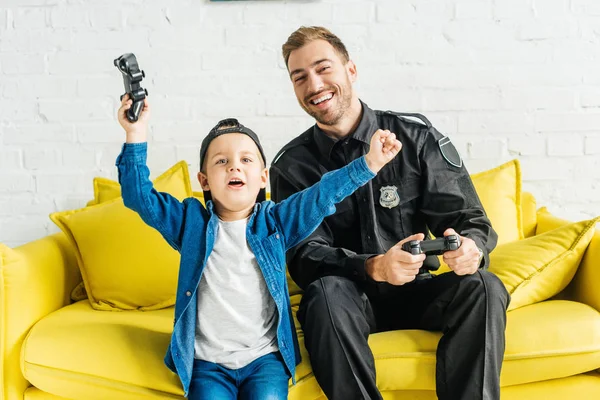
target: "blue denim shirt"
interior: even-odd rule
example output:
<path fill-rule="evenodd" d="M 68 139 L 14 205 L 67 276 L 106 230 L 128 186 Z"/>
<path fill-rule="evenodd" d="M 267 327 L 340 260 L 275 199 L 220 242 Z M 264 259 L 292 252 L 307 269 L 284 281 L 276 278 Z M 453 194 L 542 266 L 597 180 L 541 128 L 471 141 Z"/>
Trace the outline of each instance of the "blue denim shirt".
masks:
<path fill-rule="evenodd" d="M 197 289 L 203 272 L 214 245 L 218 221 L 212 201 L 207 202 L 206 208 L 195 198 L 188 198 L 181 202 L 167 193 L 157 192 L 149 178 L 149 170 L 146 165 L 147 143 L 124 144 L 116 162 L 124 203 L 129 208 L 137 212 L 146 223 L 156 229 L 173 248 L 180 252 L 181 256 L 176 298 L 174 328 L 165 359 L 166 365 L 179 376 L 187 397 L 192 373 L 197 312 Z M 295 367 L 301 360 L 291 309 L 286 277 L 285 252 L 311 234 L 321 223 L 323 219 L 336 211 L 335 205 L 375 176 L 362 156 L 343 168 L 323 175 L 320 182 L 276 204 L 270 200 L 255 204 L 253 211 L 248 220 L 246 235 L 248 243 L 255 256 L 278 312 L 277 333 L 277 343 L 286 366 L 295 384 Z"/>

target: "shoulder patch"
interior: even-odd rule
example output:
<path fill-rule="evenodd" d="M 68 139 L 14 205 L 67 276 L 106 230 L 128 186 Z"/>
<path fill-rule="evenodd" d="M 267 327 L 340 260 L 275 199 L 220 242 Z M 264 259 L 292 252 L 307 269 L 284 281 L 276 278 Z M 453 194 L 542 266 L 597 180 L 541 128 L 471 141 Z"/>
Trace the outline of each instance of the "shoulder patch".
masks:
<path fill-rule="evenodd" d="M 449 138 L 444 136 L 444 137 L 438 140 L 438 145 L 443 158 L 450 164 L 455 167 L 461 168 L 463 164 L 462 159 L 456 148 L 454 146 Z"/>
<path fill-rule="evenodd" d="M 412 122 L 417 122 L 423 124 L 427 126 L 427 128 L 431 128 L 432 126 L 431 122 L 424 116 L 422 114 L 416 113 L 404 113 L 396 112 L 388 110 L 384 113 L 394 115 L 401 118 L 408 119 Z"/>

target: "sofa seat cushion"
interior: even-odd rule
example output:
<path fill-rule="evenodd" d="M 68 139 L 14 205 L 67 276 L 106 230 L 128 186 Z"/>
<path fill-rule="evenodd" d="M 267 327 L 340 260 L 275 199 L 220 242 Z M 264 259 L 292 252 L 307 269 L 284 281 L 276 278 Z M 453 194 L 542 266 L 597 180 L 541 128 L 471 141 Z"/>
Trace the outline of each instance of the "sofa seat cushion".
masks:
<path fill-rule="evenodd" d="M 600 313 L 585 304 L 568 301 L 550 300 L 520 308 L 508 313 L 506 335 L 505 361 L 502 368 L 501 383 L 502 387 L 565 377 L 593 370 L 600 367 Z M 441 333 L 416 330 L 386 332 L 370 335 L 369 342 L 374 354 L 377 373 L 377 384 L 381 391 L 408 390 L 435 390 L 435 354 Z M 306 394 L 318 391 L 318 386 L 311 370 L 307 351 L 301 346 L 303 361 L 297 368 L 298 390 Z M 292 391 L 289 396 L 292 400 L 312 397 L 297 396 Z M 301 344 L 303 344 L 303 332 L 297 329 Z"/>
<path fill-rule="evenodd" d="M 507 386 L 558 378 L 574 375 L 600 367 L 600 314 L 584 304 L 564 301 L 549 301 L 524 307 L 508 313 L 506 336 L 505 360 L 502 368 L 501 386 Z M 375 356 L 378 384 L 381 390 L 409 389 L 418 390 L 435 389 L 435 353 L 441 333 L 409 330 L 388 332 L 372 335 L 369 342 Z"/>
<path fill-rule="evenodd" d="M 115 312 L 94 310 L 87 299 L 63 308 L 47 316 L 36 324 L 25 339 L 22 350 L 22 371 L 27 380 L 43 391 L 67 398 L 93 399 L 184 398 L 179 378 L 167 368 L 163 361 L 172 331 L 174 311 L 172 307 L 160 310 Z"/>
<path fill-rule="evenodd" d="M 35 325 L 24 342 L 22 353 L 22 367 L 25 377 L 40 390 L 63 397 L 92 399 L 122 398 L 124 392 L 129 394 L 127 398 L 181 398 L 182 392 L 178 378 L 162 362 L 169 341 L 173 318 L 173 308 L 150 311 L 107 312 L 92 309 L 88 301 L 81 301 L 50 314 Z M 600 313 L 581 303 L 555 300 L 526 306 L 508 313 L 507 344 L 501 382 L 502 386 L 506 386 L 576 375 L 600 367 Z M 435 390 L 435 352 L 441 334 L 434 332 L 407 330 L 374 334 L 369 338 L 376 362 L 378 385 L 382 391 L 405 390 Z M 306 350 L 301 345 L 303 360 L 296 370 L 298 384 L 290 390 L 290 399 L 316 398 L 320 391 L 312 372 Z M 300 331 L 300 341 L 303 345 L 303 336 Z"/>

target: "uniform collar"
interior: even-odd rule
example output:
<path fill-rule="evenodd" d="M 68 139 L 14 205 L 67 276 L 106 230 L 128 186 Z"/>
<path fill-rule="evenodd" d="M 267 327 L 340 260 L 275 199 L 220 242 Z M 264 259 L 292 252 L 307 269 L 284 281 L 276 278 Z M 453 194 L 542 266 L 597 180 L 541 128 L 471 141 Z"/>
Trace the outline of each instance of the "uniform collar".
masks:
<path fill-rule="evenodd" d="M 363 102 L 359 100 L 362 108 L 362 113 L 360 122 L 355 131 L 348 136 L 348 139 L 352 139 L 360 141 L 367 144 L 370 144 L 371 137 L 377 128 L 377 121 L 375 112 L 371 109 Z M 326 159 L 330 159 L 331 153 L 335 145 L 339 140 L 329 137 L 316 123 L 313 128 L 313 137 L 321 155 Z M 341 140 L 346 140 L 346 138 L 342 138 Z"/>

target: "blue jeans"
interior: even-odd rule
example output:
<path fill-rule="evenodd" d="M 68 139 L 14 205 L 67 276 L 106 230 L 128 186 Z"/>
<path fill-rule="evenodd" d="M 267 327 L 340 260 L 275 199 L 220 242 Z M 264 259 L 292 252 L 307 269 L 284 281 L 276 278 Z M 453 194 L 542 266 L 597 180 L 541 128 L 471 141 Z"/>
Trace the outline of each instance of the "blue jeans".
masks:
<path fill-rule="evenodd" d="M 210 362 L 194 359 L 192 377 L 188 396 L 188 400 L 214 400 L 229 399 L 252 400 L 283 400 L 288 398 L 288 384 L 290 376 L 279 352 L 274 352 L 258 358 L 246 366 L 238 369 L 230 369 Z"/>

